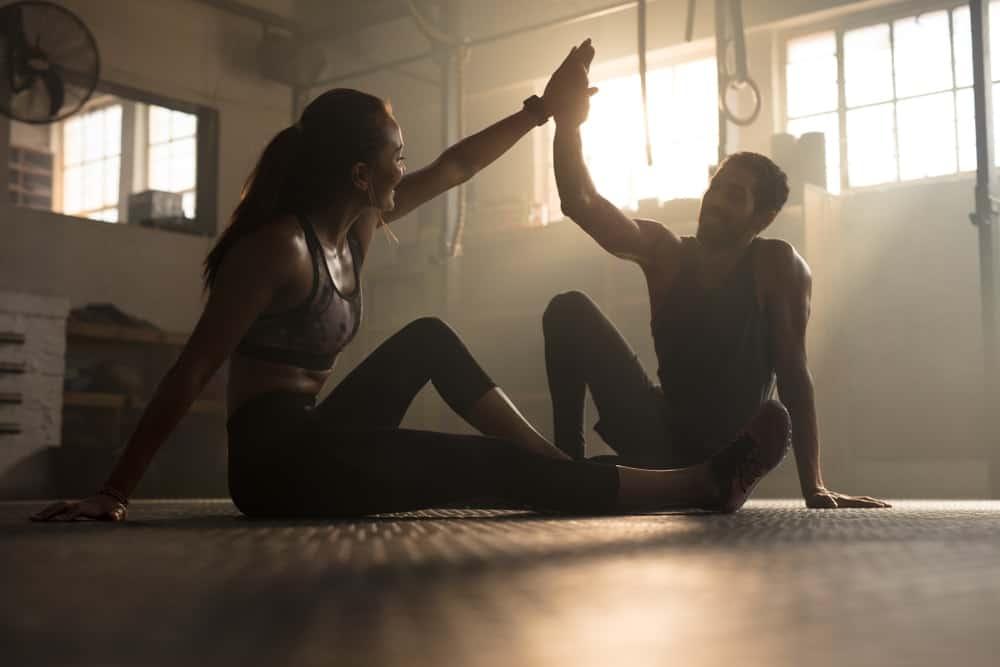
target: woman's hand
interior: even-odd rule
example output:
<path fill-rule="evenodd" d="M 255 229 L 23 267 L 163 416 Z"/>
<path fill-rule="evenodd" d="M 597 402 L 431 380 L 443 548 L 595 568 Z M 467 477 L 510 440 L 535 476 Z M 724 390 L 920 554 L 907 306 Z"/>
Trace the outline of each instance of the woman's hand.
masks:
<path fill-rule="evenodd" d="M 29 517 L 34 521 L 71 521 L 85 519 L 108 521 L 124 521 L 128 512 L 126 506 L 110 496 L 99 494 L 82 500 L 69 502 L 64 501 L 56 502 Z"/>
<path fill-rule="evenodd" d="M 589 38 L 573 49 L 552 75 L 545 88 L 542 99 L 545 106 L 553 115 L 557 123 L 580 125 L 585 121 L 589 112 L 589 98 L 599 90 L 589 87 L 589 67 L 596 53 Z"/>

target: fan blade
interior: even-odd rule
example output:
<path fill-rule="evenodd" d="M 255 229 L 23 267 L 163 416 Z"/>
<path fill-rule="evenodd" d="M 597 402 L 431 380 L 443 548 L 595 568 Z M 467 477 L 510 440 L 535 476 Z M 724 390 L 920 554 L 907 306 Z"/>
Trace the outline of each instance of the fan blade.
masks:
<path fill-rule="evenodd" d="M 22 48 L 28 44 L 24 22 L 23 12 L 23 8 L 17 5 L 14 5 L 0 9 L 0 27 L 5 35 L 10 41 L 10 48 Z"/>
<path fill-rule="evenodd" d="M 49 115 L 55 117 L 62 107 L 65 100 L 65 89 L 61 72 L 57 69 L 53 67 L 47 71 L 39 73 L 49 95 Z"/>

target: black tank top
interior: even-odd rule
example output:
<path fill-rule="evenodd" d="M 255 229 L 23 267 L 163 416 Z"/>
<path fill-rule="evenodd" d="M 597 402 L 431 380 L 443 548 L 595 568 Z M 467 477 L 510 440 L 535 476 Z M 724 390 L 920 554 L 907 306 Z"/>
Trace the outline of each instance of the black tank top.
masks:
<path fill-rule="evenodd" d="M 651 323 L 655 349 L 659 365 L 658 374 L 665 400 L 665 417 L 672 450 L 692 463 L 710 456 L 730 442 L 774 390 L 774 372 L 767 319 L 758 301 L 753 259 L 759 241 L 755 240 L 720 286 L 711 288 L 702 287 L 698 280 L 692 237 L 682 239 L 681 268 L 675 281 L 664 296 Z"/>
<path fill-rule="evenodd" d="M 290 365 L 310 370 L 324 371 L 332 368 L 339 353 L 353 338 L 359 327 L 362 315 L 362 290 L 359 276 L 362 259 L 360 245 L 354 235 L 349 233 L 347 239 L 351 252 L 355 278 L 355 289 L 351 295 L 343 295 L 334 284 L 321 243 L 311 223 L 303 215 L 297 215 L 296 219 L 303 230 L 312 261 L 313 281 L 310 294 L 304 302 L 287 311 L 271 315 L 262 315 L 251 325 L 235 350 L 241 354 L 250 358 Z"/>

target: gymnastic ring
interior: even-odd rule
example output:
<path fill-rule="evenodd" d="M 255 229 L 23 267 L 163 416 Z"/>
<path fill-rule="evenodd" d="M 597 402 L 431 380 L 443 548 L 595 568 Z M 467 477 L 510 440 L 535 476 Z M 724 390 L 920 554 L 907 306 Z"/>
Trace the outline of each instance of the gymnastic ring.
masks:
<path fill-rule="evenodd" d="M 758 86 L 752 79 L 748 78 L 741 81 L 737 80 L 736 77 L 731 77 L 727 82 L 720 97 L 720 105 L 727 118 L 735 124 L 741 126 L 749 125 L 755 121 L 761 109 L 761 95 Z M 749 86 L 753 94 L 754 102 L 753 110 L 749 116 L 742 118 L 736 116 L 728 106 L 726 93 L 731 89 L 737 89 L 743 86 Z"/>

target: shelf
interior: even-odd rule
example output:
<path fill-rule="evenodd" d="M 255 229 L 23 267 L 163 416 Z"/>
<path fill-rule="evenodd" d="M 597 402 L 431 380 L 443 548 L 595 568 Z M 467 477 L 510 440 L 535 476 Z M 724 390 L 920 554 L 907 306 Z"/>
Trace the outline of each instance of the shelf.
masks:
<path fill-rule="evenodd" d="M 0 331 L 0 344 L 24 344 L 26 340 L 26 335 L 20 332 L 6 331 Z"/>
<path fill-rule="evenodd" d="M 91 392 L 65 392 L 63 398 L 64 407 L 99 408 L 120 409 L 126 404 L 127 396 L 122 394 Z"/>
<path fill-rule="evenodd" d="M 116 342 L 127 342 L 153 344 L 159 344 L 171 346 L 183 346 L 187 339 L 187 334 L 174 333 L 142 328 L 118 325 L 98 324 L 74 321 L 67 321 L 67 338 L 106 340 Z"/>
<path fill-rule="evenodd" d="M 127 407 L 138 410 L 145 409 L 146 402 L 135 398 L 130 399 L 127 395 L 123 394 L 94 392 L 65 392 L 63 401 L 65 407 L 105 409 L 121 409 Z M 213 399 L 199 399 L 194 402 L 187 414 L 226 414 L 226 409 L 225 401 Z"/>
<path fill-rule="evenodd" d="M 29 174 L 53 178 L 53 171 L 36 167 L 28 166 L 22 163 L 14 163 L 8 162 L 9 172 L 24 174 Z"/>
<path fill-rule="evenodd" d="M 33 195 L 35 196 L 51 198 L 52 194 L 52 189 L 26 188 L 18 185 L 12 184 L 8 184 L 8 191 L 12 193 L 16 192 L 27 195 Z"/>

